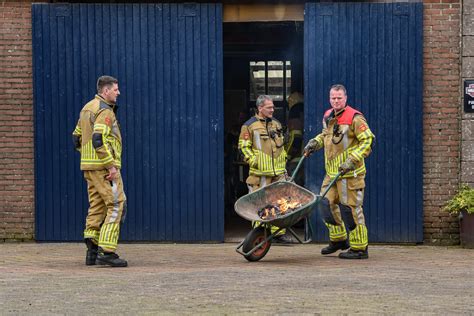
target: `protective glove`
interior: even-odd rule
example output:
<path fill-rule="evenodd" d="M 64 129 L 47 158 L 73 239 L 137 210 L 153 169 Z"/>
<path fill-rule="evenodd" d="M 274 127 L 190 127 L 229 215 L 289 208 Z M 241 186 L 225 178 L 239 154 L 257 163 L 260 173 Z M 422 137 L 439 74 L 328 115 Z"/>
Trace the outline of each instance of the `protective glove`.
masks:
<path fill-rule="evenodd" d="M 338 171 L 342 173 L 342 174 L 346 174 L 346 173 L 355 169 L 355 164 L 351 159 L 347 159 L 345 162 L 340 165 Z"/>
<path fill-rule="evenodd" d="M 316 139 L 312 138 L 314 139 L 309 140 L 307 144 L 304 149 L 304 154 L 307 158 L 308 157 L 314 152 L 322 148 L 322 147 L 319 142 Z"/>

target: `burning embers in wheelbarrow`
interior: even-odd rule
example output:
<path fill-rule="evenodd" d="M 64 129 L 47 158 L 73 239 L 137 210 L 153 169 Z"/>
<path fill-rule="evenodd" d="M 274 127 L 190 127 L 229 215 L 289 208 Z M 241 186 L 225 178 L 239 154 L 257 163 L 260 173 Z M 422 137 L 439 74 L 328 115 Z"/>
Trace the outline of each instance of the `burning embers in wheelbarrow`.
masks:
<path fill-rule="evenodd" d="M 291 197 L 286 198 L 288 199 L 282 198 L 278 199 L 275 204 L 269 204 L 262 208 L 258 210 L 259 217 L 265 220 L 272 220 L 284 215 L 292 212 L 302 206 L 302 203 L 298 201 L 292 201 Z"/>

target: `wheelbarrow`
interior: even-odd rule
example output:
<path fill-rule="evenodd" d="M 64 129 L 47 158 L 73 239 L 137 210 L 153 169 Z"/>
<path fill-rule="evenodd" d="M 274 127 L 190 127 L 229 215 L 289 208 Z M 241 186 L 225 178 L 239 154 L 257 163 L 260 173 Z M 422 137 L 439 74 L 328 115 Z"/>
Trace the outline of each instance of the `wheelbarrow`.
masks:
<path fill-rule="evenodd" d="M 340 172 L 333 178 L 325 190 L 321 195 L 317 195 L 303 187 L 294 183 L 294 178 L 303 162 L 306 156 L 302 156 L 290 179 L 288 180 L 278 181 L 243 196 L 237 200 L 234 206 L 236 213 L 243 218 L 252 221 L 257 221 L 261 224 L 252 229 L 241 243 L 236 247 L 236 252 L 242 255 L 249 261 L 257 261 L 263 258 L 269 250 L 273 239 L 284 229 L 291 233 L 301 245 L 311 242 L 313 230 L 310 221 L 310 216 L 314 208 L 324 197 L 332 186 L 337 180 L 341 174 Z M 291 197 L 292 200 L 296 200 L 300 202 L 300 206 L 291 212 L 275 217 L 277 218 L 262 219 L 258 214 L 258 210 L 272 203 L 285 196 Z M 291 227 L 303 219 L 305 220 L 305 231 L 304 238 L 300 238 Z M 275 226 L 279 229 L 271 233 L 271 226 Z"/>

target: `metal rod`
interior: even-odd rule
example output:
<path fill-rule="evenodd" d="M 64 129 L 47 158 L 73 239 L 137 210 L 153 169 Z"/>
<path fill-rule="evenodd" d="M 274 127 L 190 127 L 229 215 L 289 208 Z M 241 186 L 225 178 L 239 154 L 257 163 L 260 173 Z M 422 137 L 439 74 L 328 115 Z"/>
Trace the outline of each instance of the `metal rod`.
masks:
<path fill-rule="evenodd" d="M 290 179 L 288 180 L 291 182 L 293 182 L 296 175 L 300 168 L 302 163 L 305 158 L 305 157 L 303 154 L 299 161 L 296 168 L 295 169 Z"/>
<path fill-rule="evenodd" d="M 321 194 L 321 198 L 325 197 L 325 196 L 330 189 L 340 176 L 342 173 L 343 172 L 339 172 L 331 181 L 324 191 L 322 195 Z"/>

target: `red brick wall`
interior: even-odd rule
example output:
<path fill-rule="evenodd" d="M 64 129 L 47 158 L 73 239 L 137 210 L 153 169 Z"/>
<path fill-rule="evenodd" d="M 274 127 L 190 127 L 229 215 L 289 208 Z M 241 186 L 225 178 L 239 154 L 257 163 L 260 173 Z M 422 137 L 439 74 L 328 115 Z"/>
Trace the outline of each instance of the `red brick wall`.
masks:
<path fill-rule="evenodd" d="M 424 179 L 424 238 L 427 243 L 444 244 L 457 244 L 459 240 L 457 220 L 440 211 L 442 206 L 454 193 L 458 185 L 459 177 L 460 143 L 460 23 L 461 11 L 460 0 L 424 0 L 424 161 L 423 165 Z M 32 68 L 31 27 L 31 2 L 2 1 L 0 5 L 0 170 L 0 239 L 31 239 L 34 234 L 34 178 L 33 155 Z"/>
<path fill-rule="evenodd" d="M 34 164 L 33 143 L 32 58 L 31 15 L 31 2 L 24 2 L 2 1 L 0 5 L 0 239 L 32 239 L 34 235 Z"/>
<path fill-rule="evenodd" d="M 454 194 L 459 184 L 460 162 L 460 144 L 461 138 L 460 127 L 460 41 L 461 9 L 460 0 L 424 0 L 424 129 L 424 161 L 423 165 L 424 181 L 424 238 L 426 243 L 447 244 L 459 244 L 459 231 L 457 218 L 452 217 L 440 210 L 445 202 Z"/>

